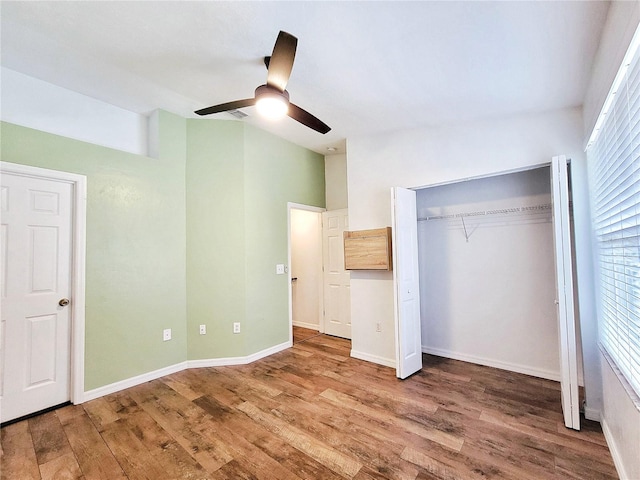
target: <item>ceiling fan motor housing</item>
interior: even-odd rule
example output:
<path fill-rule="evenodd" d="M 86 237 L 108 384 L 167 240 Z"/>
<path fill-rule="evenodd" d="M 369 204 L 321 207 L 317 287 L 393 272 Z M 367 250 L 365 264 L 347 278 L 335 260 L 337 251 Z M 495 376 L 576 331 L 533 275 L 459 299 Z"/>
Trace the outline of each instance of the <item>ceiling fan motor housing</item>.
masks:
<path fill-rule="evenodd" d="M 256 107 L 260 113 L 268 118 L 275 119 L 281 118 L 287 114 L 289 109 L 289 95 L 286 90 L 282 91 L 267 84 L 258 87 L 255 91 L 255 101 Z"/>
<path fill-rule="evenodd" d="M 258 100 L 269 97 L 277 99 L 284 103 L 289 104 L 289 94 L 287 90 L 281 91 L 271 86 L 265 84 L 258 86 L 255 90 L 255 99 Z"/>

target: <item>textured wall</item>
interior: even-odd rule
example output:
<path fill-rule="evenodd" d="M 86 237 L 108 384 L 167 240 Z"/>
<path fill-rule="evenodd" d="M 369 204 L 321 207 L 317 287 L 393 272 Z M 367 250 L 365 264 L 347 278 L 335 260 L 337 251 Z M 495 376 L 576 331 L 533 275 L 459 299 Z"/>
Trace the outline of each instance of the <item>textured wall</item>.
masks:
<path fill-rule="evenodd" d="M 186 360 L 185 261 L 185 158 L 152 159 L 9 124 L 2 124 L 2 160 L 17 163 L 87 175 L 86 312 L 85 391 L 177 363 Z M 164 328 L 173 328 L 173 341 L 162 342 Z"/>

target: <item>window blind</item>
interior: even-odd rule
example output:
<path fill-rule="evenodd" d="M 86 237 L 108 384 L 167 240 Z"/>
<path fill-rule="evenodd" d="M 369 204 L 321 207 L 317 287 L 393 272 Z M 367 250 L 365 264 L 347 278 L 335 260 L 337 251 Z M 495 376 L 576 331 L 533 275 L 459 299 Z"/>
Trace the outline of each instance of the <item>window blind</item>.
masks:
<path fill-rule="evenodd" d="M 636 393 L 640 396 L 640 56 L 637 49 L 628 54 L 616 80 L 615 92 L 612 91 L 598 122 L 599 128 L 594 139 L 587 148 L 588 169 L 597 262 L 596 273 L 599 289 L 599 304 L 598 308 L 601 344 Z"/>

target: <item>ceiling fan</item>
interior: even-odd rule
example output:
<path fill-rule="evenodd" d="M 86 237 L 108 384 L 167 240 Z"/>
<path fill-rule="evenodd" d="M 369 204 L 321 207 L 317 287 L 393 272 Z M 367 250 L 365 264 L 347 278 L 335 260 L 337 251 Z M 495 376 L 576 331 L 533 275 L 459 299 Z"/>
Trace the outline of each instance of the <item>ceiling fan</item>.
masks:
<path fill-rule="evenodd" d="M 289 94 L 286 88 L 293 66 L 297 44 L 297 38 L 286 32 L 280 31 L 276 40 L 271 57 L 264 57 L 264 62 L 268 71 L 266 84 L 257 87 L 253 98 L 234 101 L 204 108 L 194 112 L 199 115 L 207 115 L 256 105 L 259 112 L 268 117 L 279 118 L 285 115 L 324 135 L 332 129 L 313 115 L 289 101 Z"/>

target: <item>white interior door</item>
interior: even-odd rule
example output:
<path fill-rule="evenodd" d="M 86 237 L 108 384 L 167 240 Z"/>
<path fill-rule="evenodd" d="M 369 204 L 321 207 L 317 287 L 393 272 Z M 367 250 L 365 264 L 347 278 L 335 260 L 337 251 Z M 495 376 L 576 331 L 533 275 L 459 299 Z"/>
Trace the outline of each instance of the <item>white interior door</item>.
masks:
<path fill-rule="evenodd" d="M 350 274 L 344 267 L 344 233 L 348 228 L 348 209 L 322 212 L 323 234 L 323 271 L 324 311 L 324 333 L 344 338 L 351 339 Z"/>
<path fill-rule="evenodd" d="M 0 420 L 5 422 L 70 400 L 70 342 L 71 338 L 70 309 L 63 300 L 71 297 L 72 224 L 73 206 L 72 184 L 12 174 L 3 172 L 1 180 L 1 257 L 2 301 L 0 357 L 2 375 L 0 385 Z"/>
<path fill-rule="evenodd" d="M 580 430 L 579 400 L 578 393 L 578 368 L 577 341 L 575 324 L 573 280 L 572 272 L 570 219 L 569 204 L 569 188 L 566 156 L 553 157 L 551 167 L 554 245 L 556 272 L 557 298 L 556 302 L 558 317 L 562 404 L 565 426 L 576 430 Z"/>
<path fill-rule="evenodd" d="M 391 190 L 392 200 L 392 230 L 394 297 L 395 306 L 396 354 L 396 373 L 398 378 L 404 379 L 420 370 L 422 366 L 419 273 L 417 227 L 416 192 L 412 190 L 396 187 Z"/>

